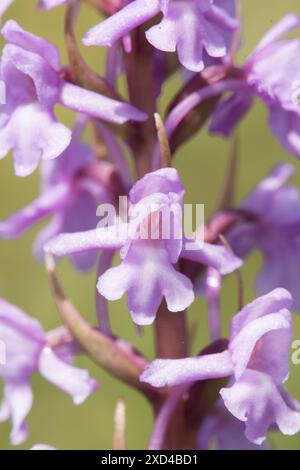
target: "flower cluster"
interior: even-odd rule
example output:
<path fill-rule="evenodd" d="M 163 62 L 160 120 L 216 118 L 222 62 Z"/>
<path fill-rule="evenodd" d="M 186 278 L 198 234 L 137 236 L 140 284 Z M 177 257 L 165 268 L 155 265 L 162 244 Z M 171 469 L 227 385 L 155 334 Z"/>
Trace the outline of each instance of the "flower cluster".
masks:
<path fill-rule="evenodd" d="M 37 371 L 50 382 L 71 396 L 75 404 L 81 404 L 99 386 L 87 371 L 72 365 L 78 353 L 86 354 L 104 370 L 146 396 L 156 413 L 149 449 L 209 449 L 214 441 L 218 449 L 268 449 L 271 444 L 264 442 L 270 429 L 290 436 L 300 431 L 300 405 L 283 386 L 289 376 L 289 358 L 293 332 L 292 309 L 300 311 L 300 193 L 298 187 L 287 184 L 295 169 L 290 164 L 280 163 L 263 179 L 243 202 L 237 205 L 232 197 L 236 159 L 232 159 L 220 206 L 210 218 L 188 235 L 184 232 L 185 188 L 172 159 L 177 149 L 183 145 L 209 121 L 209 132 L 229 138 L 258 97 L 267 108 L 270 130 L 285 151 L 300 158 L 300 40 L 297 36 L 289 39 L 283 37 L 300 27 L 300 17 L 290 13 L 273 26 L 242 65 L 235 64 L 241 33 L 241 17 L 236 0 L 93 0 L 87 4 L 101 14 L 102 20 L 82 37 L 83 45 L 107 47 L 106 71 L 92 70 L 83 56 L 74 31 L 82 0 L 39 0 L 37 10 L 47 10 L 61 6 L 65 9 L 65 44 L 68 63 L 63 65 L 56 47 L 10 19 L 2 25 L 1 34 L 5 42 L 0 61 L 0 79 L 5 87 L 5 103 L 1 104 L 0 129 L 0 159 L 12 152 L 15 175 L 23 178 L 39 170 L 41 182 L 40 192 L 32 202 L 0 222 L 0 238 L 7 239 L 21 237 L 25 231 L 49 217 L 51 222 L 38 233 L 33 250 L 39 262 L 44 261 L 55 303 L 64 325 L 46 333 L 38 322 L 7 301 L 0 299 L 0 376 L 4 382 L 4 395 L 0 410 L 0 421 L 11 419 L 11 444 L 20 445 L 29 437 L 26 420 L 33 402 L 31 376 Z M 97 269 L 96 298 L 97 325 L 90 325 L 66 296 L 56 274 L 55 265 L 58 257 L 68 256 L 79 271 Z M 122 298 L 126 293 L 129 315 L 140 333 L 142 327 L 153 327 L 157 358 L 152 362 L 111 330 L 108 303 Z M 211 341 L 199 354 L 191 356 L 191 333 L 188 329 L 188 310 L 197 296 L 205 296 Z M 238 278 L 239 310 L 231 319 L 228 339 L 222 339 L 221 305 L 220 298 L 224 277 L 233 274 Z M 264 265 L 257 279 L 258 298 L 243 306 L 241 272 L 245 260 L 254 249 L 262 252 Z M 180 88 L 167 107 L 164 122 L 158 113 L 158 104 L 169 77 L 176 74 L 181 78 Z M 57 104 L 74 115 L 72 130 L 56 117 Z M 0 18 L 9 13 L 13 0 L 1 0 Z M 129 90 L 125 99 L 118 83 L 121 75 Z M 39 443 L 31 448 L 50 450 L 55 448 Z M 120 260 L 113 265 L 116 253 Z"/>

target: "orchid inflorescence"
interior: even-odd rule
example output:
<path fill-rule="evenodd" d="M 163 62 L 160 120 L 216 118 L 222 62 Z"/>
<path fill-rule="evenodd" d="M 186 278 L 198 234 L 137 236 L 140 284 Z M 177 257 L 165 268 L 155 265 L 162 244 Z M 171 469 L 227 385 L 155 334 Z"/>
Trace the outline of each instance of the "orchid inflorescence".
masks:
<path fill-rule="evenodd" d="M 5 41 L 0 62 L 0 79 L 5 85 L 5 103 L 1 105 L 0 132 L 0 158 L 12 151 L 15 174 L 24 178 L 39 169 L 41 176 L 41 192 L 32 203 L 0 223 L 0 237 L 7 239 L 17 238 L 38 222 L 50 216 L 50 223 L 37 235 L 33 253 L 45 264 L 52 293 L 63 325 L 56 330 L 45 332 L 39 322 L 5 300 L 0 300 L 0 341 L 5 347 L 5 360 L 0 360 L 0 374 L 4 382 L 4 395 L 0 411 L 0 421 L 11 419 L 11 443 L 18 446 L 28 438 L 27 416 L 34 401 L 30 378 L 37 371 L 47 380 L 71 396 L 75 404 L 80 404 L 99 387 L 88 371 L 73 366 L 75 355 L 84 353 L 111 375 L 137 390 L 147 398 L 155 416 L 149 449 L 210 449 L 213 442 L 218 449 L 267 449 L 271 445 L 265 442 L 269 430 L 291 435 L 300 431 L 300 404 L 282 387 L 289 374 L 289 362 L 293 328 L 291 310 L 300 310 L 300 190 L 287 182 L 294 172 L 293 165 L 278 163 L 240 205 L 236 206 L 232 197 L 237 154 L 235 130 L 257 97 L 267 107 L 271 132 L 286 151 L 300 158 L 300 38 L 285 39 L 286 35 L 300 28 L 300 17 L 289 13 L 269 30 L 242 65 L 235 64 L 241 36 L 241 13 L 236 0 L 87 0 L 88 5 L 101 14 L 101 21 L 87 32 L 82 40 L 85 46 L 106 47 L 106 71 L 101 74 L 89 68 L 79 48 L 74 31 L 82 0 L 39 0 L 38 9 L 65 8 L 65 43 L 69 64 L 62 65 L 57 49 L 45 39 L 25 30 L 12 18 L 2 25 L 1 34 Z M 175 152 L 208 123 L 208 133 L 233 137 L 233 150 L 229 163 L 230 169 L 220 205 L 207 223 L 188 236 L 182 229 L 185 190 L 178 171 L 172 165 Z M 67 256 L 79 271 L 98 269 L 96 325 L 90 325 L 66 296 L 55 270 L 57 257 Z M 126 293 L 128 311 L 138 330 L 154 326 L 157 357 L 152 362 L 124 340 L 115 336 L 110 324 L 107 302 L 121 299 Z M 188 309 L 198 295 L 206 297 L 211 341 L 206 347 L 198 344 L 198 355 L 191 356 L 191 335 L 187 325 Z M 220 299 L 223 279 L 232 272 L 238 281 L 239 307 L 231 319 L 228 339 L 222 338 Z M 257 298 L 247 305 L 242 304 L 241 266 L 253 250 L 260 250 L 265 260 L 257 279 Z M 181 88 L 168 106 L 163 120 L 158 113 L 158 101 L 163 94 L 165 81 L 177 73 L 181 79 Z M 124 448 L 125 407 L 121 401 L 117 407 L 115 447 Z M 74 113 L 74 125 L 72 131 L 58 120 L 55 113 L 57 103 Z M 114 208 L 113 216 L 99 223 L 99 206 Z M 7 12 L 14 0 L 0 0 L 0 16 Z M 126 217 L 117 210 L 119 198 L 127 198 Z M 127 100 L 118 88 L 121 75 L 127 84 Z M 88 126 L 93 130 L 93 142 L 87 144 L 86 133 Z M 165 234 L 164 214 L 172 227 Z M 37 444 L 34 449 L 52 449 L 47 445 Z M 113 264 L 116 253 L 121 260 Z"/>

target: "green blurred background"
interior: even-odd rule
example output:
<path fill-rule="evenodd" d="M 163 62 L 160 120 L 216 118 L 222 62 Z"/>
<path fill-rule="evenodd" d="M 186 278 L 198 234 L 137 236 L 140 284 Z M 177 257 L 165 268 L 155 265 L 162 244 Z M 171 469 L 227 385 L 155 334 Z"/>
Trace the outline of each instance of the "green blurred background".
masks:
<path fill-rule="evenodd" d="M 110 449 L 112 445 L 113 415 L 117 399 L 121 397 L 125 400 L 127 408 L 127 431 L 128 449 L 146 448 L 151 430 L 152 420 L 151 412 L 145 400 L 136 393 L 114 380 L 93 364 L 89 359 L 79 358 L 77 364 L 89 368 L 91 374 L 101 382 L 101 389 L 79 407 L 74 406 L 69 398 L 37 375 L 32 378 L 35 399 L 33 408 L 28 419 L 30 427 L 30 438 L 21 448 L 27 449 L 36 443 L 46 443 L 62 449 Z M 43 267 L 32 257 L 31 250 L 32 241 L 41 226 L 27 233 L 21 240 L 0 241 L 0 296 L 18 305 L 31 315 L 39 319 L 47 330 L 59 326 L 59 319 L 51 297 Z M 186 202 L 204 203 L 207 217 L 214 209 L 224 177 L 229 149 L 229 143 L 202 132 L 177 153 L 175 164 L 179 170 L 186 188 Z M 298 171 L 294 181 L 300 185 L 300 165 L 295 158 L 285 153 L 269 132 L 267 124 L 267 113 L 261 104 L 257 104 L 240 126 L 241 148 L 238 189 L 238 201 L 269 171 L 272 166 L 282 160 L 292 162 Z M 293 12 L 300 14 L 299 0 L 241 0 L 243 11 L 243 48 L 239 58 L 240 62 L 251 51 L 264 32 L 286 13 Z M 47 12 L 35 12 L 37 0 L 16 0 L 3 19 L 14 18 L 25 28 L 48 39 L 59 47 L 63 63 L 66 59 L 63 40 L 63 7 Z M 0 165 L 0 184 L 1 188 L 0 221 L 35 198 L 39 189 L 39 178 L 37 173 L 25 179 L 18 179 L 13 175 L 12 160 L 9 155 Z M 69 296 L 84 316 L 94 322 L 95 273 L 79 276 L 65 259 L 60 263 L 59 272 Z M 146 328 L 142 336 L 137 337 L 124 300 L 109 305 L 114 331 L 119 335 L 132 342 L 149 357 L 153 358 L 152 328 Z M 190 309 L 189 318 L 191 323 L 197 322 L 196 351 L 208 343 L 208 335 L 205 303 L 199 298 Z M 222 297 L 222 313 L 224 320 L 224 335 L 228 329 L 229 320 L 236 310 L 236 286 L 234 276 L 225 280 Z M 253 280 L 261 262 L 260 256 L 255 253 L 242 270 L 245 283 L 246 302 L 253 298 Z M 99 21 L 97 14 L 90 8 L 83 5 L 77 27 L 78 39 L 93 25 Z M 275 433 L 270 438 L 276 449 L 300 449 L 300 434 L 293 437 L 283 437 Z M 90 65 L 99 71 L 103 70 L 104 51 L 98 48 L 81 48 Z M 300 366 L 292 366 L 287 388 L 300 400 Z M 9 449 L 9 423 L 0 424 L 0 449 Z M 175 92 L 178 81 L 173 78 L 165 87 L 162 107 Z M 57 108 L 58 114 L 69 126 L 72 122 L 72 115 Z M 300 338 L 300 317 L 295 317 L 295 338 Z"/>

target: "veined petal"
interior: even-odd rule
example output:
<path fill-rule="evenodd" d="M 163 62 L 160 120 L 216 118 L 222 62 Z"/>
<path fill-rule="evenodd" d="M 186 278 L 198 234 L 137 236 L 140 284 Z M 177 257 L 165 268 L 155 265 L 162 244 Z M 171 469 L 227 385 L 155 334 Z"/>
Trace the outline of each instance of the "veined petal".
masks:
<path fill-rule="evenodd" d="M 60 360 L 49 347 L 45 347 L 41 353 L 38 367 L 41 374 L 44 378 L 71 396 L 75 404 L 80 404 L 94 391 L 98 388 L 97 382 L 93 379 L 91 379 L 87 370 L 76 368 Z"/>
<path fill-rule="evenodd" d="M 14 163 L 16 175 L 24 177 L 32 173 L 37 167 L 41 159 L 48 160 L 55 158 L 62 154 L 71 142 L 71 132 L 62 124 L 56 122 L 54 116 L 45 109 L 39 105 L 34 103 L 18 107 L 14 112 L 5 126 L 0 129 L 0 158 L 4 157 L 9 150 L 13 149 L 14 155 Z"/>
<path fill-rule="evenodd" d="M 153 323 L 160 304 L 164 296 L 166 299 L 169 310 L 173 312 L 181 311 L 188 307 L 194 300 L 194 295 L 192 283 L 187 277 L 176 271 L 169 259 L 168 253 L 163 243 L 159 241 L 139 240 L 132 242 L 122 263 L 118 266 L 110 269 L 99 278 L 98 285 L 98 289 L 101 294 L 109 300 L 116 300 L 121 298 L 126 292 L 129 311 L 135 323 L 139 325 L 148 325 Z"/>
<path fill-rule="evenodd" d="M 57 256 L 65 256 L 93 250 L 106 249 L 118 249 L 122 247 L 127 240 L 128 224 L 119 224 L 111 226 L 83 232 L 76 233 L 62 234 L 47 243 L 45 247 L 45 252 L 49 252 Z"/>
<path fill-rule="evenodd" d="M 164 168 L 147 174 L 135 183 L 130 192 L 130 199 L 133 204 L 136 204 L 144 198 L 155 193 L 160 193 L 168 195 L 170 193 L 174 193 L 178 196 L 178 200 L 182 200 L 184 193 L 184 188 L 177 170 L 174 168 Z"/>
<path fill-rule="evenodd" d="M 202 17 L 198 13 L 191 1 L 185 2 L 172 2 L 169 7 L 167 13 L 159 25 L 155 25 L 147 31 L 146 36 L 149 42 L 155 47 L 160 50 L 168 52 L 173 52 L 177 49 L 179 59 L 182 65 L 191 71 L 198 72 L 204 69 L 203 54 L 203 48 L 209 49 L 208 53 L 213 52 L 214 56 L 224 56 L 226 51 L 224 40 L 220 34 Z"/>
<path fill-rule="evenodd" d="M 0 340 L 5 346 L 5 359 L 4 364 L 0 363 L 0 375 L 6 382 L 21 383 L 28 381 L 30 376 L 36 371 L 38 359 L 40 353 L 46 341 L 45 333 L 38 321 L 30 317 L 18 308 L 0 298 Z"/>
<path fill-rule="evenodd" d="M 278 288 L 267 294 L 256 299 L 247 305 L 237 314 L 231 319 L 231 341 L 246 325 L 259 318 L 274 313 L 276 313 L 284 309 L 291 310 L 293 304 L 293 300 L 291 294 L 286 289 Z"/>
<path fill-rule="evenodd" d="M 189 278 L 176 270 L 173 266 L 169 266 L 168 270 L 162 270 L 160 282 L 161 286 L 162 293 L 165 297 L 169 312 L 178 312 L 183 311 L 190 306 L 193 302 L 195 297 L 194 296 L 193 285 Z"/>
<path fill-rule="evenodd" d="M 128 34 L 132 30 L 151 19 L 159 13 L 161 8 L 159 0 L 144 1 L 146 0 L 135 0 L 113 15 L 90 30 L 83 38 L 83 43 L 87 46 L 93 45 L 102 46 L 112 46 L 115 42 Z"/>
<path fill-rule="evenodd" d="M 220 28 L 226 30 L 230 31 L 234 31 L 238 28 L 240 23 L 238 19 L 230 15 L 226 9 L 221 7 L 226 2 L 222 1 L 224 2 L 219 2 L 219 5 L 215 4 L 212 4 L 209 9 L 203 12 L 203 16 L 210 21 Z M 231 0 L 230 3 L 234 5 L 234 1 Z"/>
<path fill-rule="evenodd" d="M 281 191 L 284 186 L 293 175 L 295 171 L 293 165 L 286 163 L 282 163 L 275 166 L 270 172 L 257 186 L 246 199 L 242 206 L 242 207 L 254 212 L 254 213 L 258 213 L 269 218 L 269 213 L 274 211 L 273 205 L 277 207 L 279 203 L 283 203 L 278 196 L 278 203 L 275 199 L 276 195 L 283 195 Z M 287 206 L 291 206 L 291 200 L 290 199 Z"/>
<path fill-rule="evenodd" d="M 60 60 L 57 48 L 50 43 L 44 39 L 29 32 L 24 30 L 17 22 L 13 20 L 8 20 L 2 29 L 1 33 L 6 41 L 10 43 L 14 44 L 26 50 L 34 53 L 40 56 L 45 59 L 54 70 L 59 71 L 60 69 Z M 0 12 L 1 15 L 1 9 Z"/>
<path fill-rule="evenodd" d="M 275 105 L 270 108 L 269 123 L 272 132 L 274 136 L 279 142 L 286 150 L 294 155 L 298 158 L 300 158 L 300 113 L 292 111 L 288 111 L 280 106 Z"/>
<path fill-rule="evenodd" d="M 158 309 L 163 297 L 159 283 L 160 269 L 161 265 L 153 260 L 151 256 L 147 251 L 147 246 L 142 246 L 140 251 L 138 244 L 132 244 L 123 262 L 118 266 L 110 269 L 103 274 L 99 279 L 97 287 L 100 294 L 104 296 L 107 300 L 119 300 L 127 291 L 127 302 L 130 313 L 134 322 L 139 325 L 143 326 L 152 324 L 155 318 Z"/>
<path fill-rule="evenodd" d="M 112 123 L 123 124 L 129 120 L 138 121 L 143 121 L 147 119 L 147 115 L 128 103 L 117 101 L 89 90 L 84 89 L 70 83 L 64 82 L 61 88 L 60 101 L 66 107 L 74 111 L 86 114 Z"/>
<path fill-rule="evenodd" d="M 222 403 L 219 403 L 213 412 L 206 417 L 201 425 L 198 437 L 198 450 L 211 450 L 210 444 L 217 443 L 217 450 L 267 450 L 267 446 L 257 446 L 249 441 L 245 436 L 243 423 L 237 419 L 226 409 Z"/>
<path fill-rule="evenodd" d="M 11 441 L 13 445 L 19 445 L 23 443 L 27 438 L 28 433 L 28 429 L 25 420 L 32 406 L 33 400 L 33 396 L 30 384 L 27 382 L 16 383 L 12 382 L 5 384 L 4 392 L 6 401 L 8 406 L 12 423 L 12 430 L 10 436 Z"/>
<path fill-rule="evenodd" d="M 287 377 L 289 370 L 289 356 L 290 344 L 292 336 L 292 330 L 291 313 L 287 310 L 281 310 L 280 312 L 271 314 L 258 318 L 251 322 L 236 335 L 229 345 L 229 349 L 232 355 L 232 359 L 235 367 L 235 376 L 238 380 L 244 372 L 246 367 L 270 374 L 277 383 L 282 383 Z M 283 344 L 284 348 L 279 350 L 278 342 Z M 272 336 L 275 332 L 275 335 L 272 342 Z M 276 334 L 279 329 L 281 334 Z"/>
<path fill-rule="evenodd" d="M 44 57 L 15 45 L 10 42 L 3 47 L 1 62 L 1 74 L 6 86 L 6 105 L 4 109 L 11 113 L 18 105 L 21 106 L 27 103 L 29 104 L 37 100 L 40 104 L 50 110 L 56 103 L 59 95 L 60 77 L 57 71 L 52 68 L 45 60 Z"/>
<path fill-rule="evenodd" d="M 50 189 L 28 206 L 14 214 L 8 219 L 5 221 L 0 223 L 0 237 L 9 238 L 19 237 L 23 232 L 55 210 L 65 203 L 65 199 L 68 195 L 69 188 L 65 185 L 61 184 Z"/>
<path fill-rule="evenodd" d="M 246 437 L 252 442 L 259 445 L 265 440 L 267 431 L 272 425 L 276 424 L 282 433 L 288 435 L 292 435 L 300 431 L 300 414 L 289 406 L 270 376 L 260 372 L 247 370 L 240 380 L 231 387 L 222 389 L 220 393 L 228 410 L 238 419 L 246 423 Z"/>
<path fill-rule="evenodd" d="M 233 372 L 233 365 L 230 354 L 227 350 L 221 353 L 202 356 L 182 359 L 166 360 L 160 359 L 153 361 L 141 376 L 140 380 L 150 384 L 155 387 L 173 386 L 181 384 L 190 383 L 195 381 L 216 378 L 220 378 L 230 376 Z"/>
<path fill-rule="evenodd" d="M 228 49 L 228 32 L 231 32 L 238 27 L 239 23 L 236 19 L 229 14 L 228 5 L 219 5 L 208 2 L 204 4 L 195 0 L 188 0 L 184 1 L 171 1 L 167 9 L 162 4 L 164 16 L 162 20 L 159 24 L 152 27 L 146 32 L 146 36 L 149 42 L 155 47 L 160 50 L 168 52 L 174 52 L 177 48 L 179 60 L 183 66 L 192 71 L 197 72 L 201 71 L 204 67 L 203 53 L 205 49 L 209 56 L 214 57 L 224 57 Z"/>
<path fill-rule="evenodd" d="M 198 262 L 202 264 L 210 266 L 216 269 L 223 275 L 228 274 L 238 269 L 242 266 L 243 262 L 241 259 L 236 256 L 227 248 L 225 246 L 215 245 L 200 242 L 195 239 L 191 241 L 185 240 L 184 247 L 181 254 L 181 257 Z"/>
<path fill-rule="evenodd" d="M 294 14 L 290 13 L 285 16 L 278 22 L 269 30 L 258 44 L 254 52 L 254 54 L 280 39 L 285 35 L 289 33 L 293 30 L 300 27 L 300 17 Z"/>
<path fill-rule="evenodd" d="M 99 278 L 97 286 L 98 292 L 108 300 L 113 301 L 121 299 L 130 285 L 134 272 L 132 268 L 123 262 L 118 266 L 109 269 L 104 272 Z"/>

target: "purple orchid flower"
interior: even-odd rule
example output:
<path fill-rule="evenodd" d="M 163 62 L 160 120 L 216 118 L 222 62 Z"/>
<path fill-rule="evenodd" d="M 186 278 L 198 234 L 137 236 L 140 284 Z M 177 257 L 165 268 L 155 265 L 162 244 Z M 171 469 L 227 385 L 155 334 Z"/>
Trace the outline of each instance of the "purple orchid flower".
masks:
<path fill-rule="evenodd" d="M 215 110 L 209 131 L 228 137 L 242 118 L 250 108 L 255 96 L 261 99 L 269 109 L 269 122 L 271 131 L 285 149 L 300 158 L 300 107 L 299 102 L 300 90 L 299 86 L 300 68 L 298 57 L 300 53 L 300 39 L 280 40 L 284 34 L 300 27 L 300 18 L 290 13 L 280 21 L 267 33 L 247 60 L 241 70 L 245 87 L 222 101 Z"/>
<path fill-rule="evenodd" d="M 284 185 L 294 172 L 294 168 L 288 164 L 281 164 L 271 171 L 269 175 L 264 179 L 260 183 L 241 205 L 241 209 L 253 214 L 252 221 L 242 222 L 227 233 L 228 239 L 236 254 L 245 259 L 254 249 L 258 249 L 264 254 L 264 266 L 257 279 L 256 286 L 259 294 L 264 294 L 277 287 L 283 287 L 289 290 L 293 295 L 296 309 L 300 311 L 300 302 L 299 287 L 300 279 L 299 272 L 300 254 L 299 250 L 300 244 L 300 192 L 294 185 Z"/>
<path fill-rule="evenodd" d="M 182 202 L 184 190 L 177 171 L 169 167 L 146 175 L 134 185 L 130 192 L 129 222 L 75 234 L 63 234 L 53 239 L 45 246 L 45 250 L 57 256 L 62 256 L 94 250 L 112 250 L 121 249 L 121 264 L 103 273 L 98 282 L 98 291 L 108 300 L 118 300 L 127 292 L 128 307 L 134 321 L 139 325 L 148 325 L 154 321 L 159 306 L 164 296 L 171 312 L 183 311 L 195 300 L 191 281 L 174 267 L 180 256 L 213 266 L 223 274 L 227 274 L 240 267 L 242 262 L 223 246 L 215 246 L 193 240 L 193 249 L 189 250 L 189 242 L 182 235 Z M 163 220 L 164 214 L 168 217 Z"/>
<path fill-rule="evenodd" d="M 11 440 L 14 445 L 19 445 L 27 438 L 28 432 L 25 420 L 32 406 L 33 398 L 30 382 L 31 375 L 38 370 L 44 378 L 71 396 L 75 404 L 80 404 L 94 391 L 98 388 L 97 382 L 89 377 L 88 371 L 74 367 L 63 361 L 47 343 L 47 337 L 38 321 L 31 318 L 18 308 L 1 299 L 0 304 L 0 341 L 4 345 L 5 359 L 0 365 L 0 375 L 4 381 L 4 398 L 1 405 L 0 414 L 0 422 L 11 418 L 12 424 Z"/>
<path fill-rule="evenodd" d="M 21 236 L 27 230 L 47 216 L 52 215 L 52 219 L 49 225 L 40 232 L 34 245 L 34 251 L 39 259 L 43 259 L 43 246 L 47 241 L 61 233 L 88 230 L 96 227 L 99 220 L 96 214 L 98 205 L 102 203 L 115 204 L 117 184 L 112 185 L 113 181 L 118 182 L 113 165 L 108 162 L 96 161 L 91 150 L 80 141 L 81 126 L 80 122 L 74 129 L 71 143 L 65 152 L 57 159 L 44 163 L 42 170 L 42 182 L 41 195 L 28 206 L 14 214 L 8 219 L 0 224 L 0 237 L 9 239 Z M 89 269 L 94 265 L 96 258 L 94 253 L 72 255 L 72 260 L 78 269 L 85 270 Z"/>
<path fill-rule="evenodd" d="M 290 435 L 300 432 L 300 414 L 296 410 L 296 402 L 288 396 L 287 392 L 282 388 L 282 383 L 287 379 L 289 371 L 289 354 L 292 335 L 292 320 L 290 311 L 293 302 L 290 293 L 284 289 L 277 289 L 245 306 L 231 321 L 231 332 L 228 347 L 224 352 L 220 353 L 176 360 L 155 360 L 141 376 L 141 380 L 157 387 L 170 386 L 189 383 L 200 380 L 233 376 L 233 386 L 220 389 L 220 393 L 226 407 L 234 417 L 245 423 L 246 429 L 245 434 L 249 441 L 259 445 L 264 441 L 267 431 L 271 426 L 276 425 L 282 433 Z"/>
<path fill-rule="evenodd" d="M 198 450 L 210 450 L 212 444 L 215 444 L 217 450 L 265 450 L 267 446 L 258 446 L 249 441 L 245 436 L 243 427 L 243 423 L 232 415 L 223 404 L 222 400 L 219 400 L 212 413 L 205 417 L 202 423 L 198 436 Z"/>
<path fill-rule="evenodd" d="M 126 5 L 123 9 L 90 30 L 83 39 L 84 45 L 111 46 L 119 39 L 126 36 L 130 31 L 154 18 L 159 14 L 163 13 L 163 18 L 160 23 L 150 28 L 146 33 L 147 40 L 157 49 L 167 52 L 173 52 L 177 50 L 179 59 L 182 65 L 191 71 L 198 72 L 204 68 L 204 52 L 214 58 L 224 57 L 228 51 L 231 33 L 238 28 L 239 23 L 235 17 L 235 0 L 135 0 Z"/>
<path fill-rule="evenodd" d="M 13 149 L 14 153 L 15 171 L 18 176 L 25 176 L 33 172 L 37 167 L 41 159 L 50 160 L 59 156 L 69 146 L 71 139 L 71 132 L 64 125 L 57 122 L 53 110 L 55 104 L 60 103 L 69 109 L 111 122 L 121 124 L 130 119 L 137 120 L 143 120 L 147 116 L 128 104 L 119 102 L 64 81 L 61 75 L 61 67 L 58 53 L 55 47 L 45 40 L 25 31 L 15 21 L 9 20 L 2 29 L 2 35 L 9 43 L 3 49 L 0 67 L 0 77 L 6 85 L 6 104 L 1 107 L 2 114 L 0 120 L 0 158 L 5 157 L 9 150 Z"/>

